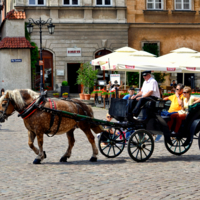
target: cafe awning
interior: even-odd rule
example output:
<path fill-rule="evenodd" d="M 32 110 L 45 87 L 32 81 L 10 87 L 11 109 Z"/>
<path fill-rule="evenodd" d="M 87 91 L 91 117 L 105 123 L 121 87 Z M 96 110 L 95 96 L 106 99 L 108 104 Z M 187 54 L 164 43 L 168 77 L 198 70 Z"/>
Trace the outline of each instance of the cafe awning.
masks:
<path fill-rule="evenodd" d="M 91 62 L 92 65 L 99 65 L 103 64 L 102 65 L 107 63 L 111 60 L 114 60 L 120 57 L 121 58 L 122 58 L 127 55 L 128 55 L 137 51 L 138 50 L 128 47 L 124 47 L 114 50 L 114 52 L 101 57 L 93 60 Z"/>

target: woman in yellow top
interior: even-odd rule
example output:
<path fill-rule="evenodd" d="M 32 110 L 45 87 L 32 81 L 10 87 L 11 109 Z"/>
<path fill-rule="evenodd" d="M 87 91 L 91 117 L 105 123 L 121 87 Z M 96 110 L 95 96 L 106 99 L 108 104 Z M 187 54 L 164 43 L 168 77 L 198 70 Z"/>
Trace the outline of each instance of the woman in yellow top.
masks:
<path fill-rule="evenodd" d="M 171 115 L 171 121 L 168 122 L 169 129 L 171 130 L 172 125 L 174 121 L 175 118 L 176 120 L 176 125 L 175 130 L 171 133 L 175 134 L 179 132 L 178 131 L 181 125 L 182 121 L 183 120 L 185 119 L 187 114 L 188 114 L 188 106 L 193 104 L 200 100 L 200 98 L 199 98 L 192 96 L 191 95 L 191 88 L 187 86 L 186 85 L 183 89 L 183 94 L 184 98 L 181 105 L 182 109 L 178 111 L 179 112 Z"/>

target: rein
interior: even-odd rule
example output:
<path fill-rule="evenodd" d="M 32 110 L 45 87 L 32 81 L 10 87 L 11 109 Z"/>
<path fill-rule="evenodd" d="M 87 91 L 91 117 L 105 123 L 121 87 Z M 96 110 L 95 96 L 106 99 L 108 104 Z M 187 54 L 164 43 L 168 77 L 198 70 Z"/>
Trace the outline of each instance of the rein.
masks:
<path fill-rule="evenodd" d="M 15 111 L 17 109 L 16 106 L 12 100 L 13 99 L 7 98 L 6 98 L 3 100 L 7 102 L 6 103 L 5 110 L 4 111 L 0 111 L 1 114 L 2 112 L 3 118 L 4 120 L 8 118 L 10 116 L 14 114 L 14 112 L 13 112 L 10 114 L 6 114 L 7 109 L 10 101 L 14 107 Z"/>

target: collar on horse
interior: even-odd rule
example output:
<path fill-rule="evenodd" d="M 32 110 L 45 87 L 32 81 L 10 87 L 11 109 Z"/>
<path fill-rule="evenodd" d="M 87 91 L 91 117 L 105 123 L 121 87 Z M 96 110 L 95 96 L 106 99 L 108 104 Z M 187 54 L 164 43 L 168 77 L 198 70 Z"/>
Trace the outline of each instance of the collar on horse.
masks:
<path fill-rule="evenodd" d="M 18 116 L 18 117 L 22 117 L 24 119 L 28 118 L 30 116 L 37 110 L 39 106 L 46 102 L 46 99 L 44 95 L 40 95 L 42 96 L 39 96 L 39 98 L 34 100 L 32 103 L 21 112 L 20 113 Z"/>

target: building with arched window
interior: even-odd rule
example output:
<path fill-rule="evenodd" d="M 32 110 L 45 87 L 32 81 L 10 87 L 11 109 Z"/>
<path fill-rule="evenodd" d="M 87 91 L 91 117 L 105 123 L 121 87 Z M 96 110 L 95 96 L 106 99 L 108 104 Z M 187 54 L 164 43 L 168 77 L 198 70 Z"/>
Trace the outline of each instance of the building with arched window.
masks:
<path fill-rule="evenodd" d="M 42 33 L 42 43 L 44 58 L 43 56 L 44 66 L 43 72 L 44 76 L 44 85 L 46 89 L 59 91 L 62 81 L 67 80 L 70 86 L 72 92 L 76 93 L 80 92 L 80 86 L 75 85 L 77 75 L 76 71 L 80 68 L 81 63 L 84 63 L 114 50 L 128 45 L 128 28 L 129 26 L 126 21 L 126 5 L 124 0 L 117 1 L 115 0 L 72 0 L 65 1 L 61 0 L 29 0 L 25 1 L 21 0 L 15 0 L 13 7 L 16 11 L 25 13 L 26 19 L 23 20 L 27 23 L 29 18 L 36 20 L 41 17 L 42 21 L 52 17 L 52 21 L 55 26 L 55 33 L 50 35 L 46 26 L 43 26 Z M 32 73 L 32 88 L 38 89 L 39 77 L 39 70 L 37 62 L 36 67 Z M 40 43 L 39 30 L 38 26 L 34 26 L 31 36 L 31 42 L 35 42 L 39 48 Z M 102 76 L 105 78 L 108 74 L 102 72 Z"/>

